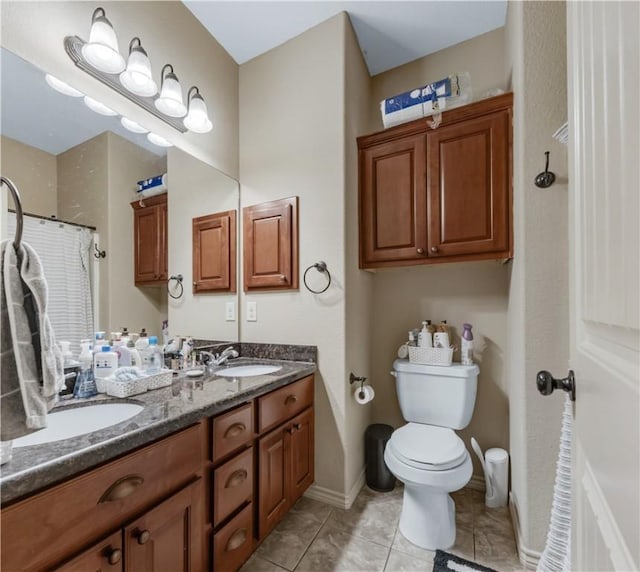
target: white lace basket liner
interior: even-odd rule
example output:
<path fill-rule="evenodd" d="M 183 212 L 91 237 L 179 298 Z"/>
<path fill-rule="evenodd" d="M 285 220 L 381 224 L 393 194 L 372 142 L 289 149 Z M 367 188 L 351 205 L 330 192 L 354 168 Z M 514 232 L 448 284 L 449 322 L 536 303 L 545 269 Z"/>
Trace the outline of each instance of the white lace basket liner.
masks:
<path fill-rule="evenodd" d="M 412 346 L 408 346 L 409 354 L 409 359 L 411 363 L 415 363 L 431 365 L 450 366 L 452 363 L 454 348 L 433 348 Z"/>
<path fill-rule="evenodd" d="M 171 385 L 173 374 L 171 370 L 164 370 L 159 373 L 136 379 L 124 381 L 117 381 L 109 378 L 103 379 L 107 395 L 118 397 L 127 397 L 145 392 L 149 390 L 157 389 Z"/>

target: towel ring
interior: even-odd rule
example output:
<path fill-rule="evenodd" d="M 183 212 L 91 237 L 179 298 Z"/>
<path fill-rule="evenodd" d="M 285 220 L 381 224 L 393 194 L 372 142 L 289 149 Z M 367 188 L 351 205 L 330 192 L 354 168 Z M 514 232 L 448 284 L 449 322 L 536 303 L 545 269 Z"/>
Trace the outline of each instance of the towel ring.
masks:
<path fill-rule="evenodd" d="M 184 292 L 183 279 L 182 273 L 177 275 L 170 276 L 167 285 L 167 291 L 169 295 L 172 299 L 177 299 L 181 298 Z M 172 293 L 170 287 L 171 281 L 174 281 L 174 279 L 179 287 L 179 294 L 175 295 Z"/>
<path fill-rule="evenodd" d="M 319 294 L 323 293 L 330 287 L 331 283 L 331 275 L 324 261 L 320 261 L 308 267 L 305 271 L 303 277 L 303 281 L 306 288 L 311 292 L 315 294 Z M 319 272 L 327 275 L 328 280 L 326 286 L 321 290 L 315 290 L 310 287 L 307 283 L 307 274 L 313 267 Z"/>

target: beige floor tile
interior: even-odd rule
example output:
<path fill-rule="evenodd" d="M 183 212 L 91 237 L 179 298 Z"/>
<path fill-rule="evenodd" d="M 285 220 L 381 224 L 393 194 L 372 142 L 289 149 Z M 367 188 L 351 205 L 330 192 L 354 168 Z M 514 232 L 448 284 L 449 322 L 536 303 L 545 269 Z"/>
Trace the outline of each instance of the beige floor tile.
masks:
<path fill-rule="evenodd" d="M 403 536 L 399 529 L 396 532 L 392 547 L 392 551 L 398 551 L 432 564 L 435 555 L 435 551 L 427 550 L 419 547 L 412 543 Z"/>
<path fill-rule="evenodd" d="M 240 570 L 240 572 L 284 572 L 286 570 L 254 554 L 243 566 Z"/>
<path fill-rule="evenodd" d="M 385 568 L 385 572 L 431 572 L 434 563 L 425 561 L 405 553 L 391 549 Z"/>
<path fill-rule="evenodd" d="M 474 531 L 475 553 L 475 557 L 478 562 L 485 562 L 491 567 L 496 568 L 495 563 L 501 563 L 505 565 L 508 563 L 518 565 L 516 544 L 512 533 L 506 535 L 501 532 L 497 533 L 492 530 L 484 530 L 477 528 Z"/>
<path fill-rule="evenodd" d="M 461 526 L 456 526 L 456 538 L 454 546 L 446 551 L 469 560 L 474 560 L 474 535 L 472 529 Z"/>
<path fill-rule="evenodd" d="M 389 549 L 380 545 L 349 534 L 325 524 L 305 554 L 302 560 L 296 569 L 297 572 L 383 572 Z"/>
<path fill-rule="evenodd" d="M 366 485 L 362 488 L 356 500 L 361 502 L 365 501 L 370 503 L 387 502 L 397 503 L 401 505 L 404 489 L 402 483 L 397 482 L 393 490 L 388 492 L 378 492 L 371 489 Z"/>

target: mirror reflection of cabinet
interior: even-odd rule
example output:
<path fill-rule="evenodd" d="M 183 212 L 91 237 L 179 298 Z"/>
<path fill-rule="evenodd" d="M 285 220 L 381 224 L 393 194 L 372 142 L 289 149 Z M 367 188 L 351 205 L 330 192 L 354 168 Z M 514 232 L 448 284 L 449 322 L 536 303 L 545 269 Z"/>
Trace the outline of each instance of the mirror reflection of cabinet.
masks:
<path fill-rule="evenodd" d="M 236 211 L 232 210 L 208 215 L 193 219 L 193 293 L 222 291 L 236 292 Z"/>
<path fill-rule="evenodd" d="M 144 200 L 141 206 L 140 201 L 131 203 L 134 210 L 134 276 L 136 285 L 148 285 L 165 283 L 168 277 L 167 266 L 168 243 L 167 230 L 167 196 L 164 194 Z"/>

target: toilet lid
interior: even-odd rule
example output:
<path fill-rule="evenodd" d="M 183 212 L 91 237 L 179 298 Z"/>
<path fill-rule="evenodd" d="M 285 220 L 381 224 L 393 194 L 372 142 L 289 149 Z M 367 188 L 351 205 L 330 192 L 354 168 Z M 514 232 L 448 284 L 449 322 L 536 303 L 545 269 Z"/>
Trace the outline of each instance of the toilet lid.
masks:
<path fill-rule="evenodd" d="M 389 443 L 397 457 L 403 462 L 411 466 L 428 470 L 446 470 L 460 465 L 464 460 L 467 452 L 463 442 L 452 429 L 414 423 L 410 423 L 398 429 L 393 433 Z"/>

